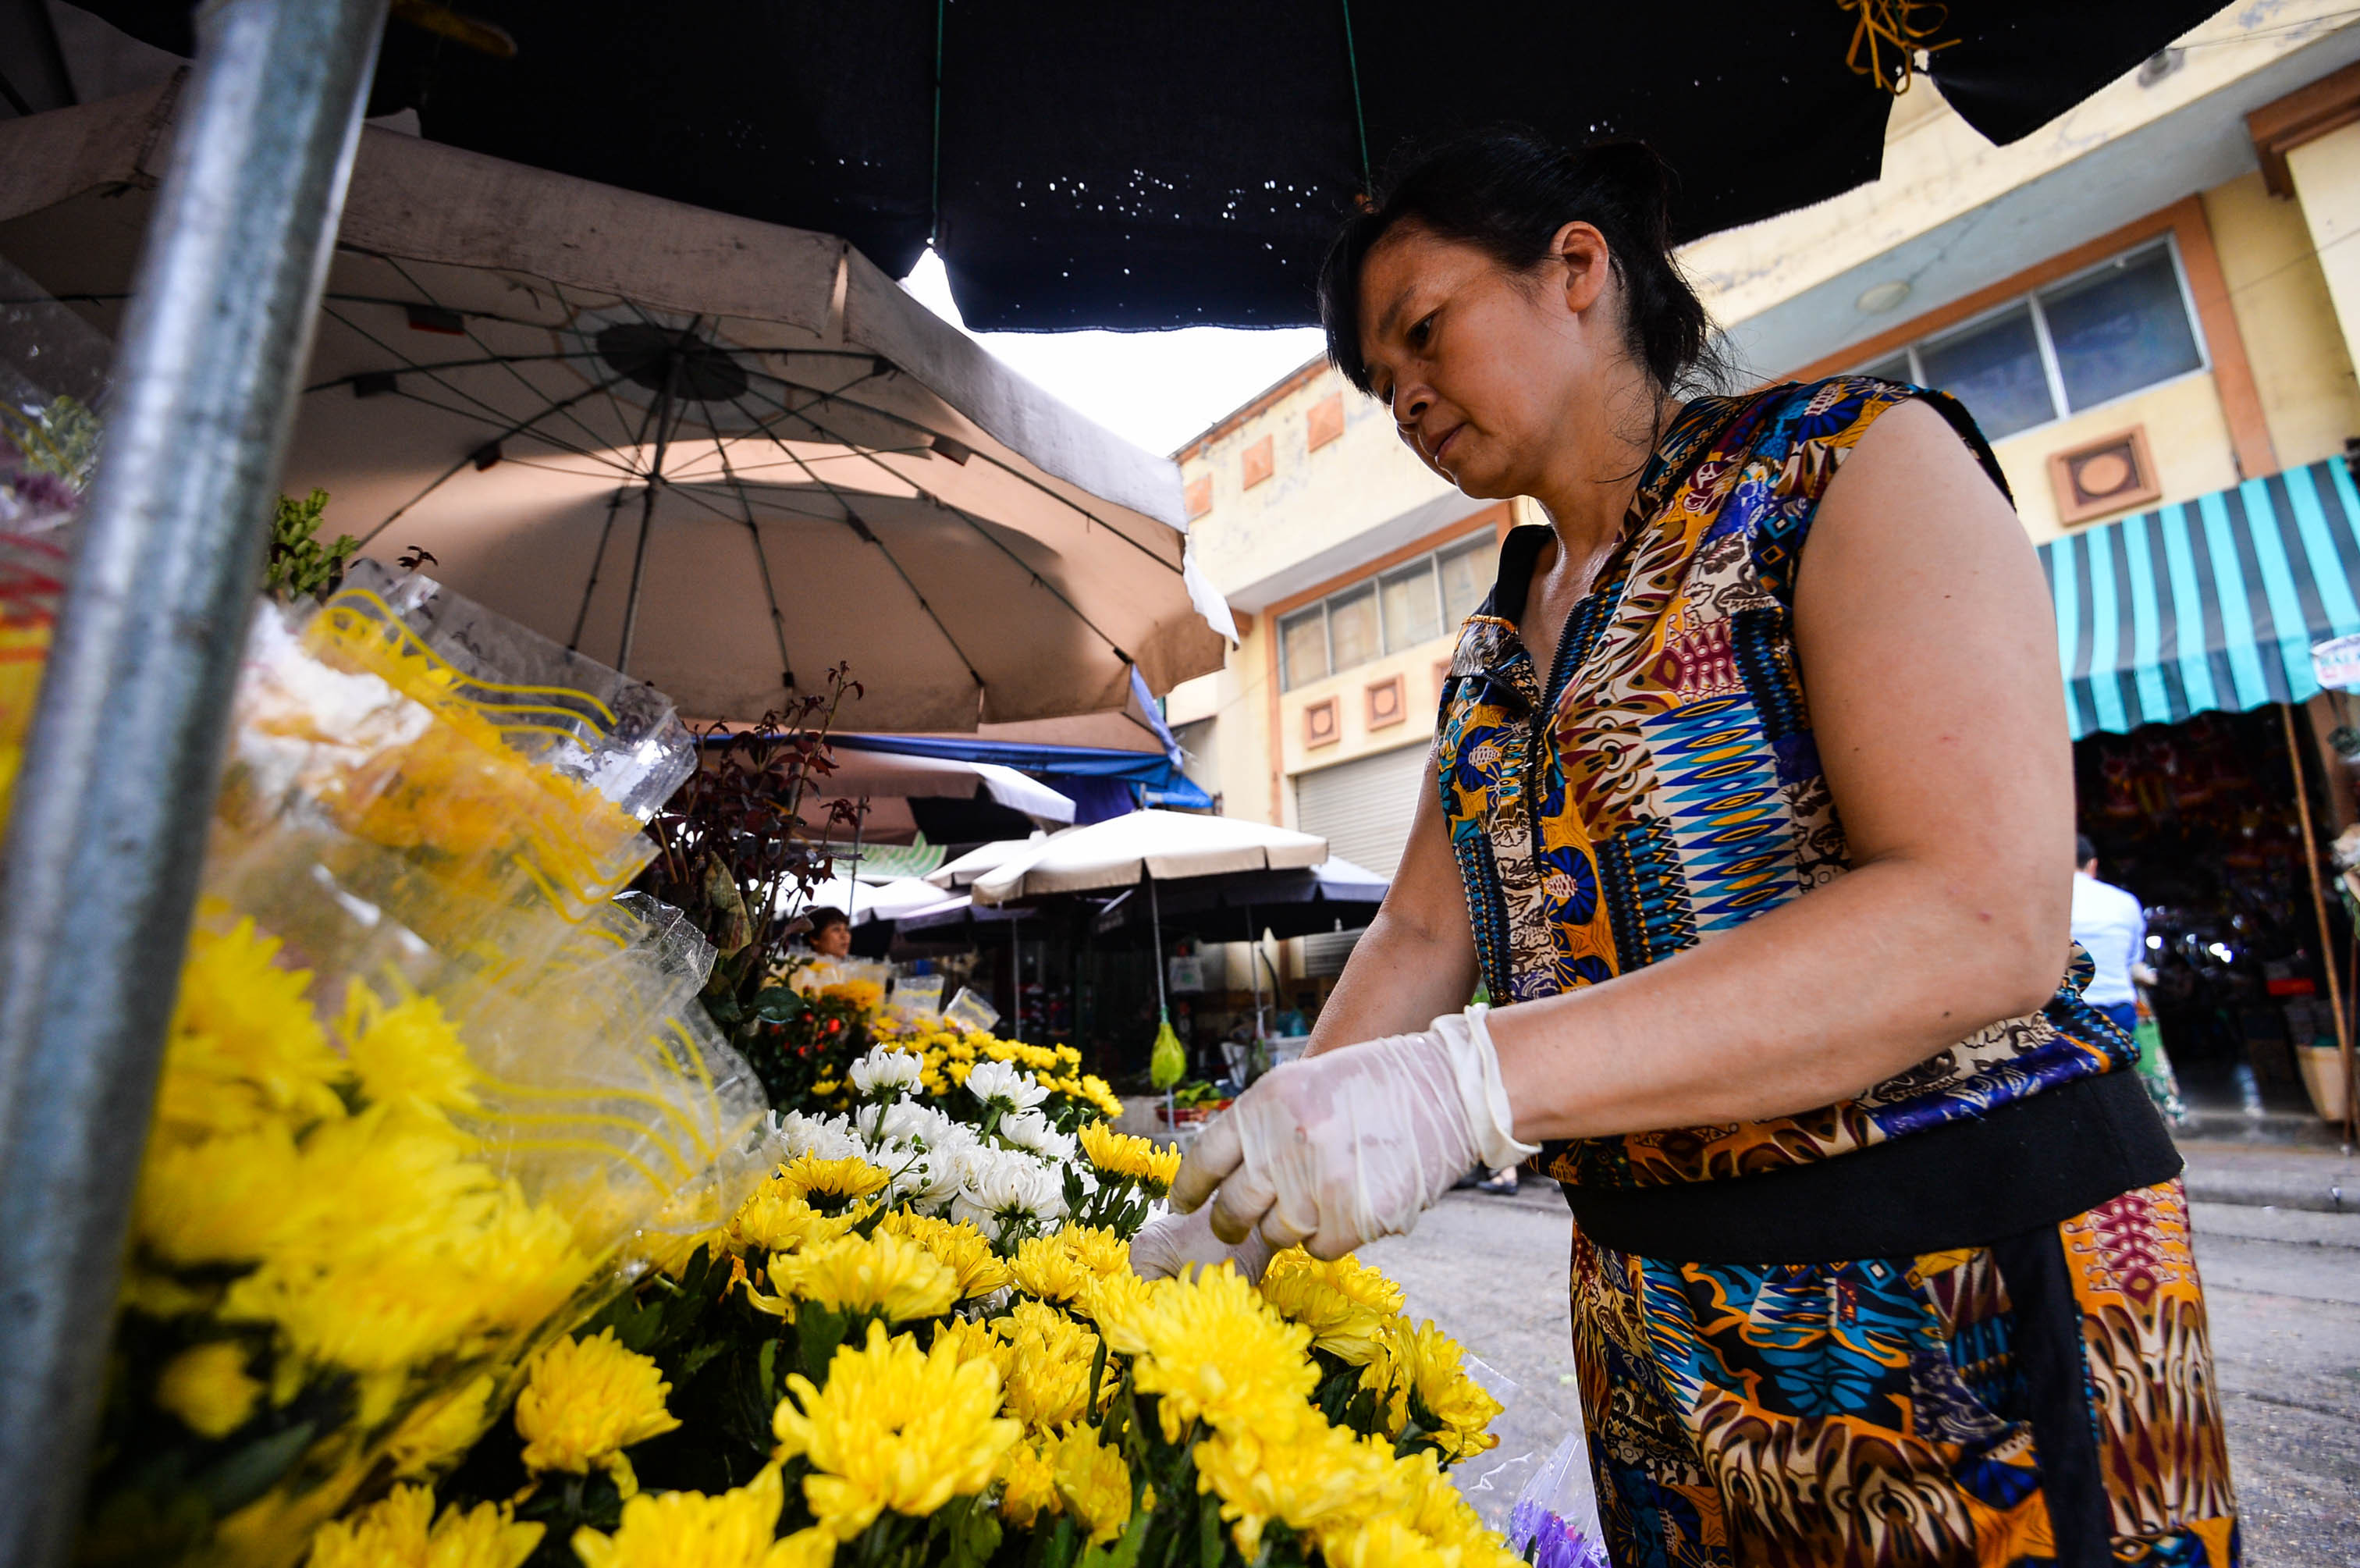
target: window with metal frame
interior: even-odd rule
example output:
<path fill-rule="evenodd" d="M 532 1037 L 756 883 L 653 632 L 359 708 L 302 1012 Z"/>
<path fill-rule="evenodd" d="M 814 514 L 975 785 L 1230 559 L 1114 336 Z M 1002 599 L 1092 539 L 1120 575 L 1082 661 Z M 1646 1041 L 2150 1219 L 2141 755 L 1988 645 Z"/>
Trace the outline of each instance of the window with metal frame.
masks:
<path fill-rule="evenodd" d="M 1453 634 L 1490 590 L 1497 548 L 1495 534 L 1487 528 L 1470 538 L 1392 568 L 1279 619 L 1280 688 L 1286 691 Z"/>
<path fill-rule="evenodd" d="M 1989 440 L 1999 440 L 2206 367 L 2202 338 L 2176 247 L 2169 236 L 2117 256 L 1862 367 L 1863 373 L 1944 390 L 1960 399 Z"/>

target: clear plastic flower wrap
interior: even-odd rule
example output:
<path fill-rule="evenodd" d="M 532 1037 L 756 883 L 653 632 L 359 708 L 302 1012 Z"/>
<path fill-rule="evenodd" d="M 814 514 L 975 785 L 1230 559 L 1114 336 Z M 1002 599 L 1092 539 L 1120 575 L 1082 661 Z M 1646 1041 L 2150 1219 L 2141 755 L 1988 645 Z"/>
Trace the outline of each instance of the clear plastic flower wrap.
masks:
<path fill-rule="evenodd" d="M 425 582 L 363 563 L 324 606 L 259 612 L 239 687 L 230 751 L 146 1157 L 99 1462 L 80 1556 L 95 1563 L 293 1563 L 315 1527 L 366 1487 L 435 1472 L 507 1404 L 528 1353 L 579 1322 L 645 1265 L 726 1220 L 777 1160 L 760 1087 L 695 1000 L 709 960 L 658 905 L 615 898 L 652 852 L 640 822 L 695 763 L 690 737 L 663 699 Z"/>

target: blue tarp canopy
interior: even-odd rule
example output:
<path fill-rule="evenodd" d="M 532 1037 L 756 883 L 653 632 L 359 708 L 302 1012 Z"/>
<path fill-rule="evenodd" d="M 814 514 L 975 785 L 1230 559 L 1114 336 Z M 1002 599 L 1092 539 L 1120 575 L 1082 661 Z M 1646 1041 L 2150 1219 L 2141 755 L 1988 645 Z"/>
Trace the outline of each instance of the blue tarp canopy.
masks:
<path fill-rule="evenodd" d="M 1083 803 L 1094 792 L 1067 787 L 1069 782 L 1102 781 L 1137 787 L 1146 806 L 1186 809 L 1210 809 L 1212 798 L 1181 772 L 1175 754 L 999 741 L 963 737 L 859 734 L 831 735 L 830 744 L 841 748 L 1000 764 L 1032 774 Z"/>
<path fill-rule="evenodd" d="M 2316 641 L 2360 631 L 2360 495 L 2344 462 L 2336 458 L 2061 537 L 2038 550 L 2052 589 L 2072 736 L 2127 731 L 2144 724 L 2178 722 L 2203 710 L 2245 711 L 2271 702 L 2300 703 L 2320 691 L 2309 652 Z"/>

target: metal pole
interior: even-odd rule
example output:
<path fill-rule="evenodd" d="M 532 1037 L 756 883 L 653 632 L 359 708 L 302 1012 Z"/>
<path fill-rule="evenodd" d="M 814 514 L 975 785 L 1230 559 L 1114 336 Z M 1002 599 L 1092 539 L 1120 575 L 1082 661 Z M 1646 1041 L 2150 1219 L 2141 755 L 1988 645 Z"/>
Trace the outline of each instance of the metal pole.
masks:
<path fill-rule="evenodd" d="M 0 1568 L 36 1568 L 66 1561 L 80 1513 L 131 1204 L 198 877 L 245 630 L 256 597 L 272 496 L 345 190 L 387 0 L 218 0 L 198 11 L 199 52 L 122 336 L 115 406 L 0 854 Z"/>
<path fill-rule="evenodd" d="M 2322 963 L 2330 994 L 2339 1055 L 2338 1064 L 2346 1086 L 2346 1129 L 2355 1110 L 2350 1102 L 2355 1047 L 2344 1009 L 2341 982 L 2334 957 L 2306 780 L 2305 759 L 2298 738 L 2292 705 L 2279 704 L 2293 777 L 2305 857 L 2321 948 Z"/>

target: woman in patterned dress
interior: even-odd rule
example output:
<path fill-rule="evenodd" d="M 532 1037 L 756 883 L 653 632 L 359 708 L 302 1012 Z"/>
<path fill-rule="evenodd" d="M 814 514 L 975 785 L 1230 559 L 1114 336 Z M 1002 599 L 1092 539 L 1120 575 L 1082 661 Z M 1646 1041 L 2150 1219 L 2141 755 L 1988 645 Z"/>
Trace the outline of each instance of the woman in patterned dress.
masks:
<path fill-rule="evenodd" d="M 1320 1016 L 1310 1058 L 1262 1079 L 1197 1141 L 1174 1197 L 1217 1236 L 1331 1255 L 1407 1227 L 1468 1168 L 1532 1157 L 1571 1203 L 1573 1344 L 1609 1549 L 1620 1564 L 2235 1563 L 2237 1530 L 2177 1156 L 2135 1079 L 2130 1040 L 2080 997 L 2088 968 L 2068 936 L 2074 814 L 2068 733 L 2045 584 L 1996 465 L 1963 409 L 1941 394 L 1859 377 L 1683 399 L 1708 356 L 1708 318 L 1669 254 L 1662 168 L 1633 145 L 1564 153 L 1515 133 L 1483 133 L 1436 150 L 1346 227 L 1322 279 L 1330 356 L 1430 467 L 1473 498 L 1533 497 L 1550 522 L 1508 533 L 1491 598 L 1466 622 L 1444 687 L 1433 768 L 1393 891 Z M 1480 979 L 1496 1004 L 1461 1009 Z"/>

